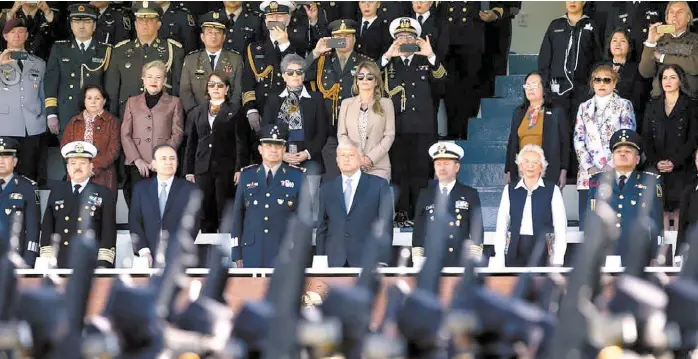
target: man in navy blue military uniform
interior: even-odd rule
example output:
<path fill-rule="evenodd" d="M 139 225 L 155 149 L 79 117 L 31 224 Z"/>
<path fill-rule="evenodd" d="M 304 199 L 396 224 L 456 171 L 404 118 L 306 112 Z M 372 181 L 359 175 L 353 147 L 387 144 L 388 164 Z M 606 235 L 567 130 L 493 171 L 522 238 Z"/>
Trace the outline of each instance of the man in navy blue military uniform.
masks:
<path fill-rule="evenodd" d="M 447 251 L 444 257 L 444 267 L 456 267 L 461 266 L 463 241 L 470 239 L 474 243 L 469 249 L 471 254 L 477 256 L 479 260 L 483 252 L 483 245 L 484 231 L 480 200 L 478 192 L 473 188 L 459 183 L 456 178 L 464 152 L 462 148 L 453 142 L 439 142 L 429 147 L 429 153 L 434 163 L 435 174 L 438 180 L 421 191 L 415 211 L 415 224 L 412 241 L 412 254 L 413 262 L 417 265 L 424 260 L 424 256 L 430 255 L 424 251 L 427 234 L 427 224 L 434 221 L 437 210 L 436 206 L 441 196 L 446 206 L 445 212 L 449 217 L 449 226 L 444 234 L 448 236 L 447 243 Z"/>
<path fill-rule="evenodd" d="M 19 143 L 14 139 L 7 137 L 0 137 L 0 212 L 0 253 L 4 253 L 9 247 L 9 242 L 12 232 L 13 219 L 18 215 L 23 215 L 23 225 L 20 234 L 19 248 L 14 249 L 23 256 L 26 263 L 32 268 L 39 250 L 39 231 L 40 219 L 39 192 L 36 182 L 14 173 L 15 168 L 18 162 L 17 153 L 19 149 Z"/>
<path fill-rule="evenodd" d="M 653 242 L 652 251 L 652 258 L 656 257 L 663 235 L 663 209 L 662 188 L 659 182 L 660 175 L 635 170 L 641 159 L 642 147 L 642 137 L 634 131 L 627 129 L 623 129 L 615 132 L 611 138 L 610 145 L 613 155 L 614 170 L 595 174 L 590 180 L 589 201 L 587 208 L 595 211 L 597 196 L 607 196 L 610 207 L 617 212 L 616 227 L 620 229 L 621 233 L 612 254 L 621 256 L 621 264 L 625 263 L 630 249 L 631 241 L 644 240 L 641 238 L 630 238 L 630 232 L 639 214 L 641 208 L 651 205 L 649 213 L 652 223 L 650 230 L 650 237 Z M 656 189 L 652 191 L 654 198 L 642 198 L 643 193 L 652 176 L 654 176 Z M 612 191 L 605 194 L 604 191 Z M 608 183 L 613 183 L 609 187 Z"/>
<path fill-rule="evenodd" d="M 231 235 L 233 240 L 231 258 L 240 267 L 273 267 L 280 246 L 286 231 L 287 223 L 292 214 L 298 210 L 301 189 L 306 186 L 303 169 L 291 166 L 282 161 L 286 148 L 288 131 L 284 126 L 268 125 L 261 129 L 259 150 L 263 164 L 248 166 L 242 170 L 235 197 L 233 227 Z"/>
<path fill-rule="evenodd" d="M 58 184 L 52 188 L 41 226 L 40 249 L 41 257 L 52 258 L 57 255 L 57 268 L 66 268 L 69 264 L 68 256 L 70 241 L 73 235 L 82 235 L 82 222 L 87 220 L 91 221 L 90 228 L 94 230 L 95 239 L 99 242 L 98 267 L 113 267 L 115 258 L 116 234 L 116 202 L 111 190 L 103 186 L 90 181 L 93 169 L 92 159 L 97 155 L 97 148 L 89 142 L 81 141 L 73 141 L 62 147 L 61 152 L 67 163 L 67 171 L 71 181 Z M 53 253 L 52 235 L 60 235 L 60 246 L 59 253 Z M 90 218 L 82 219 L 89 214 Z"/>

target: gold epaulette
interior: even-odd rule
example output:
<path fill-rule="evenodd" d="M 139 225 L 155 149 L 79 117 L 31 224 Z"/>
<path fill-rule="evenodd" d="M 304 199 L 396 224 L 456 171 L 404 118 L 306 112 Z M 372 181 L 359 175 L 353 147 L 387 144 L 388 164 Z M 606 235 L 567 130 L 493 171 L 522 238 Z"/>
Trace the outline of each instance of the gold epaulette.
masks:
<path fill-rule="evenodd" d="M 443 65 L 439 63 L 439 67 L 435 70 L 432 71 L 432 76 L 436 79 L 440 79 L 446 75 L 446 71 Z"/>
<path fill-rule="evenodd" d="M 100 261 L 105 261 L 110 263 L 113 264 L 115 259 L 115 250 L 113 247 L 108 249 L 106 248 L 100 248 L 98 252 L 98 255 L 97 260 Z"/>
<path fill-rule="evenodd" d="M 29 182 L 34 186 L 38 185 L 37 184 L 37 182 L 23 175 L 20 176 L 22 177 Z"/>
<path fill-rule="evenodd" d="M 126 44 L 132 41 L 130 40 L 126 39 L 128 40 L 124 40 L 120 42 L 115 45 L 114 44 L 114 48 L 117 48 Z"/>
<path fill-rule="evenodd" d="M 168 43 L 172 44 L 180 48 L 182 48 L 183 47 L 181 43 L 173 39 L 169 38 L 167 39 Z"/>
<path fill-rule="evenodd" d="M 411 251 L 412 251 L 412 257 L 424 257 L 425 252 L 423 247 L 413 247 Z"/>
<path fill-rule="evenodd" d="M 57 98 L 55 97 L 50 97 L 45 99 L 45 108 L 56 107 L 57 107 Z"/>
<path fill-rule="evenodd" d="M 247 49 L 247 53 L 248 57 L 249 65 L 253 73 L 257 79 L 261 79 L 266 77 L 269 73 L 272 73 L 272 77 L 271 81 L 273 82 L 273 66 L 269 65 L 260 73 L 256 72 L 256 67 L 253 56 L 252 55 L 251 48 L 253 44 L 249 44 Z"/>
<path fill-rule="evenodd" d="M 385 90 L 389 97 L 390 98 L 391 98 L 401 92 L 401 111 L 405 111 L 406 105 L 406 99 L 407 101 L 405 90 L 403 86 L 397 86 L 392 89 L 389 88 L 388 75 L 388 69 L 384 70 L 384 78 Z"/>
<path fill-rule="evenodd" d="M 340 84 L 336 83 L 328 89 L 324 88 L 322 81 L 326 56 L 321 56 L 318 60 L 317 70 L 316 77 L 316 81 L 315 81 L 318 91 L 320 91 L 325 99 L 330 99 L 332 102 L 332 117 L 331 124 L 334 125 L 338 116 L 338 105 L 340 90 Z"/>

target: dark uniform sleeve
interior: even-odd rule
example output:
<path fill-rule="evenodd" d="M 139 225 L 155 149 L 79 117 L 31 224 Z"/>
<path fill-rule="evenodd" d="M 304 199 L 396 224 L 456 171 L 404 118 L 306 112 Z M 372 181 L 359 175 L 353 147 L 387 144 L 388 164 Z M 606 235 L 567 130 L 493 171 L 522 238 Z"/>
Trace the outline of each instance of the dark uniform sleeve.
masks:
<path fill-rule="evenodd" d="M 469 223 L 470 237 L 474 245 L 482 246 L 484 238 L 484 226 L 480 200 L 479 193 L 473 189 L 471 193 L 472 193 Z"/>
<path fill-rule="evenodd" d="M 551 35 L 552 29 L 552 22 L 548 28 L 543 38 L 539 52 L 538 59 L 538 70 L 542 78 L 543 86 L 547 89 L 549 89 L 551 68 L 552 64 L 552 50 L 553 52 Z"/>
<path fill-rule="evenodd" d="M 55 200 L 54 194 L 55 190 L 52 190 L 49 196 L 46 208 L 44 213 L 43 218 L 41 225 L 40 244 L 40 257 L 52 258 L 58 254 L 53 252 L 51 237 L 53 235 L 54 227 L 54 222 L 55 222 L 53 210 L 53 204 Z"/>
<path fill-rule="evenodd" d="M 144 219 L 141 207 L 140 191 L 135 191 L 132 196 L 128 217 L 129 223 L 129 230 L 132 237 L 132 245 L 134 254 L 138 254 L 141 249 L 146 248 L 148 243 L 143 224 Z M 154 254 L 151 249 L 151 254 L 154 255 Z"/>
<path fill-rule="evenodd" d="M 311 97 L 315 104 L 315 135 L 308 143 L 307 148 L 310 153 L 312 159 L 316 161 L 322 161 L 322 149 L 327 141 L 328 135 L 328 128 L 329 120 L 325 105 L 320 94 L 314 93 Z"/>
<path fill-rule="evenodd" d="M 242 91 L 241 85 L 242 81 L 242 74 L 244 70 L 244 64 L 240 56 L 234 56 L 235 61 L 232 66 L 234 70 L 232 81 L 231 80 L 232 92 L 230 102 L 237 111 L 240 111 L 241 107 Z"/>
<path fill-rule="evenodd" d="M 131 11 L 124 10 L 120 11 L 115 11 L 111 14 L 120 14 L 115 17 L 115 22 L 118 23 L 115 27 L 114 38 L 112 42 L 115 44 L 125 40 L 129 40 L 135 36 L 134 27 L 133 25 L 135 22 L 132 17 Z"/>
<path fill-rule="evenodd" d="M 555 107 L 551 111 L 555 120 L 557 124 L 557 134 L 559 142 L 560 154 L 560 169 L 569 170 L 569 160 L 571 148 L 570 141 L 571 143 L 571 137 L 570 130 L 565 112 L 562 108 Z"/>
<path fill-rule="evenodd" d="M 111 191 L 107 190 L 102 193 L 103 200 L 102 217 L 100 240 L 100 247 L 98 253 L 98 267 L 113 268 L 115 264 L 116 242 L 117 233 L 116 226 L 116 204 Z"/>
<path fill-rule="evenodd" d="M 412 257 L 424 257 L 425 236 L 425 232 L 427 224 L 426 222 L 425 207 L 425 202 L 427 199 L 427 189 L 421 189 L 415 209 L 414 224 L 412 243 Z"/>
<path fill-rule="evenodd" d="M 655 229 L 651 232 L 653 236 L 653 258 L 656 258 L 659 249 L 661 244 L 658 237 L 664 238 L 663 206 L 664 202 L 663 194 L 660 176 L 656 174 L 657 178 L 657 182 L 655 185 L 655 198 L 653 198 L 653 202 L 651 216 L 653 223 Z M 654 175 L 652 174 L 646 174 L 649 175 Z"/>
<path fill-rule="evenodd" d="M 678 147 L 678 150 L 670 154 L 668 158 L 674 165 L 676 167 L 683 163 L 691 163 L 692 161 L 693 154 L 696 148 L 696 143 L 698 143 L 698 130 L 696 121 L 698 121 L 696 114 L 698 113 L 698 101 L 691 99 L 690 98 L 688 108 L 690 113 L 690 117 L 686 123 L 684 131 L 686 131 L 686 140 L 682 145 Z"/>
<path fill-rule="evenodd" d="M 105 76 L 105 89 L 109 97 L 109 112 L 116 116 L 120 116 L 119 105 L 119 98 L 121 82 L 120 66 L 119 64 L 123 55 L 123 50 L 119 47 L 128 44 L 126 43 L 120 43 L 114 46 L 113 53 L 114 59 L 107 70 Z"/>
<path fill-rule="evenodd" d="M 37 186 L 28 183 L 22 186 L 26 188 L 23 195 L 24 196 L 26 205 L 25 210 L 25 243 L 21 243 L 24 253 L 24 260 L 32 269 L 34 266 L 35 260 L 39 253 L 39 228 L 41 224 L 40 221 L 40 205 L 39 190 Z"/>
<path fill-rule="evenodd" d="M 241 172 L 240 181 L 236 190 L 236 194 L 233 207 L 233 225 L 231 237 L 235 243 L 231 250 L 231 260 L 243 260 L 242 255 L 242 239 L 244 227 L 245 209 L 244 199 L 245 181 L 245 174 Z"/>
<path fill-rule="evenodd" d="M 195 156 L 197 151 L 199 138 L 196 124 L 199 111 L 191 111 L 187 116 L 187 130 L 186 128 L 187 138 L 184 161 L 184 169 L 183 173 L 186 175 L 191 174 L 195 174 Z"/>
<path fill-rule="evenodd" d="M 392 249 L 392 245 L 394 236 L 393 229 L 394 207 L 394 201 L 392 191 L 389 182 L 386 180 L 381 180 L 381 188 L 379 194 L 380 198 L 379 201 L 379 220 L 384 227 L 385 235 L 387 238 L 388 247 Z M 383 254 L 381 261 L 386 264 L 390 263 L 391 251 L 386 249 Z"/>
<path fill-rule="evenodd" d="M 247 45 L 247 47 L 243 56 L 244 64 L 244 68 L 242 76 L 242 101 L 243 111 L 246 113 L 251 110 L 255 110 L 260 111 L 257 107 L 256 95 L 255 91 L 256 87 L 256 82 L 255 75 L 252 68 L 255 66 L 251 52 L 251 48 L 254 44 Z"/>
<path fill-rule="evenodd" d="M 183 75 L 180 79 L 179 91 L 179 95 L 182 101 L 185 113 L 189 114 L 192 109 L 196 107 L 195 93 L 191 79 L 189 73 L 185 73 L 186 69 L 186 65 L 194 66 L 190 63 L 195 61 L 195 56 L 191 56 L 197 53 L 195 51 L 194 53 L 188 54 L 185 58 L 182 71 Z"/>
<path fill-rule="evenodd" d="M 332 182 L 326 182 L 320 187 L 319 202 L 318 221 L 315 238 L 316 248 L 316 255 L 322 256 L 326 255 L 325 239 L 326 239 L 328 228 L 328 223 L 329 219 L 327 214 L 326 193 L 325 194 L 327 185 Z"/>
<path fill-rule="evenodd" d="M 46 98 L 45 101 L 45 106 L 47 115 L 58 115 L 58 92 L 60 81 L 60 46 L 56 42 L 51 50 L 46 66 L 46 72 L 44 80 L 44 90 Z M 68 121 L 70 119 L 63 119 L 64 121 Z"/>
<path fill-rule="evenodd" d="M 181 22 L 182 26 L 180 28 L 179 40 L 182 43 L 185 54 L 195 50 L 199 48 L 199 40 L 197 36 L 197 32 L 196 21 L 193 14 L 182 11 L 180 13 L 183 18 Z"/>
<path fill-rule="evenodd" d="M 247 120 L 246 120 L 244 111 L 241 110 L 234 116 L 236 136 L 236 144 L 237 158 L 235 172 L 239 172 L 250 164 L 250 150 L 256 150 L 256 148 L 252 149 L 251 146 L 249 136 L 251 129 Z"/>
<path fill-rule="evenodd" d="M 180 80 L 182 74 L 182 70 L 184 59 L 184 52 L 181 44 L 168 38 L 169 46 L 172 46 L 172 50 L 173 55 L 171 67 L 171 77 L 172 95 L 179 96 Z"/>

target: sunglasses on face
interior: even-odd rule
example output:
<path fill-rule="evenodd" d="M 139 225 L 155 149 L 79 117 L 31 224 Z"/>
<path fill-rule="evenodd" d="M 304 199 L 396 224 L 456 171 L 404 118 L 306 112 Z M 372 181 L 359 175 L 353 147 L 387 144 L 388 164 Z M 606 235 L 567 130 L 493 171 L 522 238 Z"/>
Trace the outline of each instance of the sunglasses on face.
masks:
<path fill-rule="evenodd" d="M 603 78 L 595 77 L 594 79 L 593 77 L 593 82 L 598 84 L 599 83 L 609 84 L 612 83 L 613 80 L 610 78 Z"/>
<path fill-rule="evenodd" d="M 216 88 L 222 89 L 225 87 L 225 83 L 221 82 L 208 82 L 207 84 L 208 88 Z"/>
<path fill-rule="evenodd" d="M 360 73 L 361 74 L 357 74 L 357 79 L 361 81 L 364 80 L 371 81 L 375 79 L 375 77 L 373 74 L 369 73 L 368 74 Z"/>
<path fill-rule="evenodd" d="M 301 76 L 304 74 L 304 70 L 300 69 L 296 70 L 289 70 L 285 71 L 285 74 L 288 76 Z"/>
<path fill-rule="evenodd" d="M 540 86 L 541 85 L 537 83 L 533 83 L 531 84 L 524 84 L 523 87 L 526 90 L 535 90 L 539 88 Z"/>

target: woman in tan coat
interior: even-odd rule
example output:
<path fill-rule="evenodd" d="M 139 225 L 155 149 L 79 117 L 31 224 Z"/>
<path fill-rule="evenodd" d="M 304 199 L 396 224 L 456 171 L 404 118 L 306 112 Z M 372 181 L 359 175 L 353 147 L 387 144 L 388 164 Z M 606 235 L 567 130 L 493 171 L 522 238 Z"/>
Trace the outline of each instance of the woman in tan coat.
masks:
<path fill-rule="evenodd" d="M 395 137 L 395 120 L 393 103 L 390 99 L 383 97 L 383 84 L 378 66 L 373 61 L 365 61 L 360 63 L 354 76 L 354 83 L 352 89 L 355 96 L 342 101 L 338 121 L 338 140 L 349 139 L 358 144 L 363 154 L 361 167 L 363 172 L 384 178 L 389 181 L 391 176 L 391 166 L 388 154 Z"/>
<path fill-rule="evenodd" d="M 93 160 L 93 182 L 108 187 L 116 196 L 117 190 L 117 178 L 115 162 L 119 155 L 121 147 L 120 136 L 120 120 L 104 110 L 106 99 L 106 92 L 98 86 L 87 85 L 83 91 L 82 111 L 71 119 L 64 130 L 61 142 L 61 147 L 73 141 L 84 141 L 92 143 L 98 150 L 97 156 Z"/>

